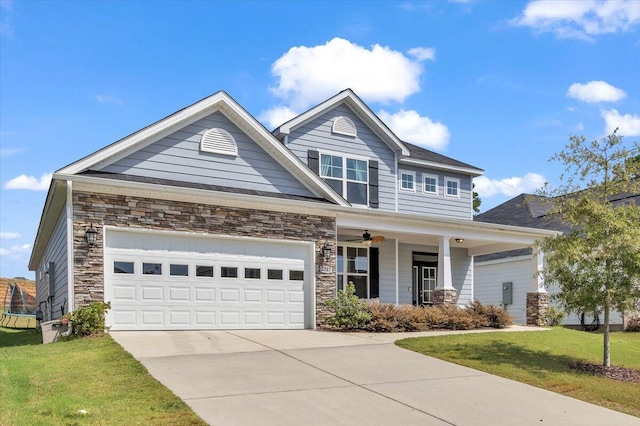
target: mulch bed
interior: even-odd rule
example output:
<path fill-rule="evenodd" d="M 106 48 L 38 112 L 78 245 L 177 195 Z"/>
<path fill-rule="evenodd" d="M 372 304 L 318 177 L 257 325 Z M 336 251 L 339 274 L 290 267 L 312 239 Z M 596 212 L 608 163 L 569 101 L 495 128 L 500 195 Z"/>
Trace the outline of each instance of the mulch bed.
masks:
<path fill-rule="evenodd" d="M 640 370 L 637 370 L 628 368 L 611 366 L 612 367 L 606 367 L 602 365 L 581 363 L 569 363 L 570 368 L 601 377 L 604 377 L 615 380 L 629 382 L 640 383 Z"/>

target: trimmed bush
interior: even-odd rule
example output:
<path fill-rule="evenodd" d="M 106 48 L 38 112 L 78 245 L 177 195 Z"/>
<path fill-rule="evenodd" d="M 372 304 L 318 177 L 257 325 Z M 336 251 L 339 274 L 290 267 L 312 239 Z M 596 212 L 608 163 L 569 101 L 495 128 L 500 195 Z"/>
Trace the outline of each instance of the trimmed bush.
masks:
<path fill-rule="evenodd" d="M 100 335 L 104 333 L 105 329 L 105 314 L 108 309 L 110 309 L 110 303 L 94 302 L 85 307 L 79 308 L 65 315 L 63 318 L 71 322 L 72 334 L 82 337 Z"/>
<path fill-rule="evenodd" d="M 326 323 L 331 326 L 338 328 L 351 330 L 364 329 L 371 320 L 371 315 L 366 306 L 366 302 L 355 295 L 355 286 L 350 281 L 344 290 L 339 290 L 336 298 L 327 300 L 326 305 L 333 311 L 333 315 L 327 318 Z"/>
<path fill-rule="evenodd" d="M 566 312 L 561 309 L 551 305 L 547 311 L 545 318 L 546 324 L 550 326 L 558 326 L 562 325 L 563 321 L 566 316 Z"/>

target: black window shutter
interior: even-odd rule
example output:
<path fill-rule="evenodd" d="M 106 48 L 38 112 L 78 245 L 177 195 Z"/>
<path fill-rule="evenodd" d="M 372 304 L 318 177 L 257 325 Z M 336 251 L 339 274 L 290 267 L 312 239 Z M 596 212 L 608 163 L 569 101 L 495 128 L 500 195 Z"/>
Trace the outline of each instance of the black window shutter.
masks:
<path fill-rule="evenodd" d="M 314 150 L 308 150 L 308 167 L 317 174 L 319 174 L 319 152 Z"/>
<path fill-rule="evenodd" d="M 370 265 L 369 272 L 369 282 L 370 286 L 369 290 L 370 294 L 370 298 L 379 298 L 379 249 L 375 247 L 370 247 L 369 252 L 369 261 Z"/>
<path fill-rule="evenodd" d="M 379 192 L 378 165 L 378 161 L 370 160 L 368 165 L 369 169 L 369 207 L 374 208 L 379 208 Z"/>

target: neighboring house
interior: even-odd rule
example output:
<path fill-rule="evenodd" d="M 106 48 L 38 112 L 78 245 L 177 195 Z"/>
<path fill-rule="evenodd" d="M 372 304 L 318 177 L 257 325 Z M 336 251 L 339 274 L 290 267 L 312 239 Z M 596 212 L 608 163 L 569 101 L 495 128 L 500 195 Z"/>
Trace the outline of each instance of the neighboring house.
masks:
<path fill-rule="evenodd" d="M 536 270 L 539 259 L 534 259 L 531 248 L 476 256 L 474 260 L 475 284 L 474 297 L 482 303 L 503 306 L 511 315 L 516 323 L 524 324 L 533 318 L 527 316 L 527 294 L 531 292 L 532 266 Z M 571 229 L 557 214 L 553 214 L 553 199 L 531 194 L 522 194 L 488 211 L 478 215 L 474 219 L 480 223 L 491 223 L 526 227 L 565 232 Z M 640 194 L 621 194 L 610 198 L 610 202 L 615 205 L 630 203 L 640 204 Z M 564 324 L 574 326 L 581 325 L 580 314 L 572 313 L 565 318 Z M 614 325 L 623 325 L 623 318 L 620 313 L 613 311 L 609 322 Z M 558 291 L 558 283 L 550 283 L 546 289 L 550 296 Z M 589 323 L 593 316 L 588 313 Z M 509 291 L 503 291 L 505 287 L 512 289 Z M 550 305 L 558 305 L 553 300 Z"/>
<path fill-rule="evenodd" d="M 401 141 L 350 89 L 344 91 L 270 132 L 225 92 L 218 92 L 55 172 L 46 200 L 29 265 L 36 272 L 38 301 L 48 319 L 95 301 L 111 302 L 106 323 L 114 330 L 270 328 L 315 328 L 329 315 L 324 303 L 349 282 L 354 282 L 358 295 L 388 303 L 428 304 L 449 303 L 463 306 L 474 300 L 473 256 L 527 247 L 552 231 L 474 222 L 472 212 L 472 178 L 483 173 L 478 168 Z"/>

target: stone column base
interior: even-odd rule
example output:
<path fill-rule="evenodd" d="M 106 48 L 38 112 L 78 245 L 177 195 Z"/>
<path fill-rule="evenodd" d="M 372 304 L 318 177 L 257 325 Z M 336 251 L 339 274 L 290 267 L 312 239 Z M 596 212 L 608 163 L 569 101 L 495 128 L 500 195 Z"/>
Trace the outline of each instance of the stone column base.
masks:
<path fill-rule="evenodd" d="M 456 305 L 457 299 L 457 291 L 454 289 L 440 289 L 436 288 L 433 293 L 433 305 Z"/>
<path fill-rule="evenodd" d="M 531 293 L 527 293 L 526 304 L 526 324 L 536 326 L 545 326 L 547 322 L 545 318 L 549 307 L 550 297 L 549 293 L 542 293 L 535 292 Z"/>

